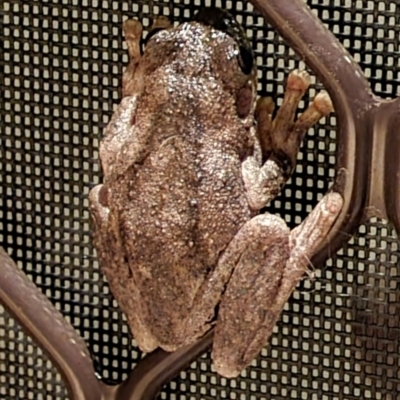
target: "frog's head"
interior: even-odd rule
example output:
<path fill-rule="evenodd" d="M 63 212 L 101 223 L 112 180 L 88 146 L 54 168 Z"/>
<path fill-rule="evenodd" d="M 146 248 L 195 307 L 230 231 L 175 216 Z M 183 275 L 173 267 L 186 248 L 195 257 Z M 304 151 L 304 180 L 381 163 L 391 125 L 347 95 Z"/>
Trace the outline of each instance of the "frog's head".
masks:
<path fill-rule="evenodd" d="M 233 16 L 225 10 L 214 8 L 202 8 L 195 16 L 192 21 L 184 23 L 176 27 L 164 24 L 151 31 L 144 41 L 144 51 L 141 66 L 143 76 L 158 75 L 155 79 L 162 80 L 173 86 L 170 90 L 179 90 L 180 83 L 186 88 L 190 87 L 194 97 L 196 91 L 207 93 L 211 90 L 210 86 L 217 87 L 236 101 L 238 115 L 242 118 L 247 116 L 253 108 L 256 91 L 256 68 L 252 49 L 243 29 Z"/>
<path fill-rule="evenodd" d="M 244 74 L 248 75 L 252 72 L 254 65 L 254 55 L 250 44 L 242 27 L 228 11 L 222 9 L 209 7 L 204 7 L 194 16 L 193 21 L 225 33 L 234 39 L 238 47 L 238 62 Z M 146 45 L 152 37 L 156 35 L 161 31 L 171 28 L 173 24 L 165 17 L 158 17 L 144 40 L 142 38 L 142 45 Z"/>

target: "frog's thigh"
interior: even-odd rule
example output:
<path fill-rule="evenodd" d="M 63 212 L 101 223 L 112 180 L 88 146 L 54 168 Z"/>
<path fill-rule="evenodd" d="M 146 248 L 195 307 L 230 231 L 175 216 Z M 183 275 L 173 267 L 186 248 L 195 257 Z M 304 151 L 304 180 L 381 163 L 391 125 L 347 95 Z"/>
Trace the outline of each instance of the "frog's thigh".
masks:
<path fill-rule="evenodd" d="M 239 232 L 227 249 L 228 254 L 232 255 L 233 259 L 224 260 L 235 264 L 233 272 L 220 305 L 213 347 L 213 359 L 216 370 L 223 376 L 232 377 L 237 376 L 243 368 L 247 366 L 265 344 L 273 328 L 275 321 L 275 315 L 271 315 L 270 310 L 279 288 L 286 262 L 289 256 L 289 240 L 290 230 L 281 218 L 268 214 L 264 214 L 256 217 L 249 221 Z M 247 236 L 242 235 L 244 230 Z"/>
<path fill-rule="evenodd" d="M 89 192 L 89 200 L 91 212 L 93 219 L 93 228 L 94 240 L 97 251 L 100 266 L 108 281 L 110 288 L 120 307 L 127 317 L 129 325 L 134 335 L 135 339 L 141 350 L 148 352 L 152 351 L 159 345 L 156 341 L 140 318 L 140 300 L 139 293 L 133 280 L 129 270 L 129 266 L 126 261 L 125 250 L 122 245 L 119 237 L 119 233 L 113 229 L 113 222 L 108 207 L 104 205 L 105 199 L 102 199 L 102 193 L 103 185 L 98 185 Z"/>

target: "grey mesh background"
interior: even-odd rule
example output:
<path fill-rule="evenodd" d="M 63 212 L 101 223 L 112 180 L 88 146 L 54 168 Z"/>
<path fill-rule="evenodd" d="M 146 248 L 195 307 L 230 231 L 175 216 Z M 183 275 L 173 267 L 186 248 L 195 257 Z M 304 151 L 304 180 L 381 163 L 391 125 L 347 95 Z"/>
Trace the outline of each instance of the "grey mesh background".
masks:
<path fill-rule="evenodd" d="M 121 30 L 122 20 L 134 16 L 148 26 L 153 15 L 171 15 L 176 23 L 190 18 L 200 6 L 213 4 L 229 9 L 244 25 L 256 51 L 260 94 L 273 94 L 279 103 L 282 97 L 284 78 L 290 70 L 300 65 L 294 53 L 245 1 L 172 0 L 168 1 L 32 0 L 28 1 L 1 1 L 0 113 L 1 173 L 0 239 L 3 246 L 26 273 L 83 336 L 95 360 L 98 374 L 108 383 L 122 382 L 141 356 L 99 270 L 91 243 L 87 195 L 91 187 L 101 180 L 97 149 L 103 129 L 121 97 L 120 80 L 127 56 Z M 360 227 L 350 241 L 320 269 L 310 271 L 288 303 L 268 347 L 237 380 L 219 378 L 212 370 L 209 355 L 205 355 L 163 389 L 159 399 L 400 399 L 399 341 L 400 289 L 399 250 L 394 231 L 383 221 L 375 219 Z M 399 54 L 400 2 L 384 0 L 309 0 L 308 4 L 349 50 L 364 70 L 375 92 L 384 97 L 393 97 L 399 93 Z M 0 399 L 66 399 L 67 394 L 61 378 L 46 357 L 0 306 Z M 304 143 L 294 175 L 280 196 L 269 208 L 284 217 L 291 227 L 299 223 L 327 190 L 334 177 L 336 125 L 335 116 L 331 116 L 310 131 Z M 314 80 L 311 97 L 319 86 Z"/>

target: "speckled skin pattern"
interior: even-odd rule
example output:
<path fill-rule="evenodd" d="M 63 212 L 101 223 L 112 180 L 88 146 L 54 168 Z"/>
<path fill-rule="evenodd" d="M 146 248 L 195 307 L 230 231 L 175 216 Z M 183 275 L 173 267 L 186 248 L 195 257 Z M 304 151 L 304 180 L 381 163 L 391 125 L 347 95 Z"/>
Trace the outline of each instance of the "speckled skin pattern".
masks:
<path fill-rule="evenodd" d="M 236 376 L 257 354 L 265 344 L 284 304 L 267 318 L 265 307 L 271 307 L 278 295 L 288 298 L 295 285 L 286 293 L 280 293 L 287 262 L 291 257 L 290 231 L 280 218 L 267 214 L 255 216 L 281 189 L 291 172 L 301 139 L 297 136 L 289 151 L 276 140 L 263 140 L 269 143 L 261 148 L 258 135 L 263 132 L 273 136 L 272 121 L 268 116 L 261 117 L 257 130 L 254 115 L 256 89 L 256 69 L 243 73 L 237 41 L 226 33 L 196 22 L 187 23 L 158 32 L 147 42 L 143 56 L 139 52 L 138 42 L 142 27 L 133 20 L 124 26 L 131 60 L 123 79 L 123 99 L 106 129 L 100 150 L 100 156 L 104 173 L 104 183 L 94 188 L 90 194 L 91 211 L 94 222 L 94 242 L 102 269 L 106 275 L 112 292 L 126 316 L 139 347 L 147 353 L 159 346 L 168 351 L 172 351 L 199 338 L 216 323 L 217 327 L 213 358 L 217 371 L 226 376 Z M 336 196 L 335 205 L 322 219 L 322 234 L 326 235 L 340 208 Z M 232 300 L 221 304 L 219 318 L 216 309 L 225 290 Z M 304 258 L 300 278 L 307 266 L 307 257 L 311 255 L 306 252 L 298 258 Z M 280 117 L 281 121 L 293 120 L 294 110 Z M 307 87 L 307 82 L 296 95 L 299 99 Z M 308 253 L 323 240 L 317 238 Z M 301 82 L 306 82 L 305 76 L 298 72 Z M 239 296 L 246 296 L 238 303 L 233 300 Z"/>

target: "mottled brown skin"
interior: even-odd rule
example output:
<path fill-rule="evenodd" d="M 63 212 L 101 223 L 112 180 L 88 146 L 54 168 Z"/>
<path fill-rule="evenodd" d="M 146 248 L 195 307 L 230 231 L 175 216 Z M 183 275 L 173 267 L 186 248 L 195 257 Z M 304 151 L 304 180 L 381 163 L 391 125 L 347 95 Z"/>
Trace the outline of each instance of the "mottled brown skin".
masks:
<path fill-rule="evenodd" d="M 314 119 L 297 130 L 292 122 L 284 131 L 288 140 L 276 139 L 280 121 L 287 125 L 287 118 L 294 120 L 294 111 L 278 116 L 275 122 L 259 108 L 260 122 L 256 133 L 254 117 L 256 84 L 254 68 L 248 75 L 241 70 L 237 44 L 232 37 L 211 27 L 194 22 L 157 32 L 149 41 L 142 57 L 137 46 L 142 27 L 134 20 L 124 24 L 131 61 L 123 77 L 124 98 L 106 129 L 100 150 L 105 182 L 90 192 L 91 211 L 93 216 L 95 244 L 102 269 L 141 349 L 148 352 L 159 346 L 172 351 L 201 337 L 216 321 L 216 308 L 226 287 L 230 297 L 257 291 L 233 309 L 225 303 L 221 320 L 228 319 L 228 323 L 217 323 L 217 336 L 214 348 L 214 361 L 218 371 L 226 376 L 237 375 L 251 360 L 266 342 L 273 325 L 265 319 L 265 304 L 272 304 L 280 293 L 287 261 L 290 257 L 290 232 L 282 220 L 269 214 L 254 217 L 279 191 L 291 172 L 302 136 Z M 296 106 L 308 85 L 307 76 L 298 72 L 291 78 L 296 84 L 291 92 Z M 262 338 L 255 343 L 253 332 L 248 339 L 242 333 L 250 323 L 252 330 L 260 330 Z M 336 208 L 325 220 L 324 231 L 328 232 L 336 214 Z M 260 147 L 259 135 L 268 136 L 268 146 Z M 319 118 L 331 110 L 324 102 L 325 110 L 317 113 Z M 236 346 L 238 353 L 231 358 L 231 345 Z M 280 314 L 279 310 L 274 313 L 273 324 Z M 241 315 L 246 315 L 247 322 L 240 320 Z"/>

